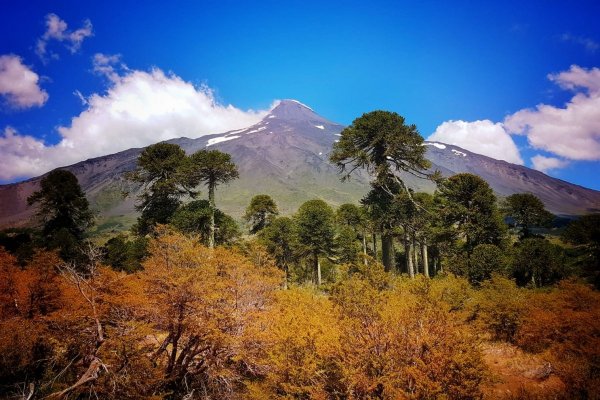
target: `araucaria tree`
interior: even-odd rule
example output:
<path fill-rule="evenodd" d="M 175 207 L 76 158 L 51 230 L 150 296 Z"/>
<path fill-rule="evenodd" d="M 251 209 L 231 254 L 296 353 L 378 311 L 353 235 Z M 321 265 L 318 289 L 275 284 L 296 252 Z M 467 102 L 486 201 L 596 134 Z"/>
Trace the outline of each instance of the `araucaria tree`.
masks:
<path fill-rule="evenodd" d="M 211 208 L 210 224 L 209 241 L 208 240 L 209 248 L 213 248 L 215 243 L 215 191 L 217 184 L 226 183 L 239 177 L 237 168 L 230 155 L 217 150 L 200 150 L 189 157 L 188 164 L 186 168 L 186 175 L 195 182 L 204 183 L 208 188 L 208 195 Z"/>
<path fill-rule="evenodd" d="M 260 231 L 266 227 L 279 213 L 276 203 L 269 195 L 261 194 L 253 197 L 245 213 L 244 218 L 250 225 L 250 233 L 254 234 Z"/>
<path fill-rule="evenodd" d="M 314 280 L 316 284 L 320 285 L 322 281 L 319 256 L 328 255 L 333 253 L 335 245 L 334 240 L 335 233 L 334 218 L 334 213 L 330 206 L 322 200 L 314 199 L 316 200 L 310 200 L 301 205 L 295 217 L 299 242 L 303 252 L 312 257 Z"/>
<path fill-rule="evenodd" d="M 330 160 L 339 167 L 343 180 L 348 179 L 354 170 L 363 168 L 375 178 L 374 186 L 386 192 L 391 199 L 402 191 L 410 194 L 402 178 L 401 174 L 408 174 L 422 178 L 435 178 L 425 171 L 431 166 L 425 158 L 426 149 L 423 145 L 423 140 L 415 125 L 407 125 L 404 118 L 397 113 L 384 111 L 373 111 L 355 119 L 351 125 L 342 131 L 340 140 L 334 144 Z M 382 234 L 382 249 L 385 254 L 391 254 L 392 238 L 390 231 L 384 230 Z M 387 270 L 391 268 L 390 261 L 393 257 L 384 257 L 384 263 Z"/>
<path fill-rule="evenodd" d="M 166 143 L 160 143 L 146 147 L 139 156 L 136 169 L 127 178 L 142 185 L 142 194 L 138 197 L 139 203 L 135 206 L 141 213 L 135 228 L 138 234 L 145 235 L 157 224 L 164 224 L 168 222 L 181 203 L 180 198 L 187 194 L 192 196 L 196 195 L 191 189 L 199 183 L 191 176 L 185 173 L 184 168 L 187 159 L 184 150 L 178 145 Z"/>
<path fill-rule="evenodd" d="M 69 260 L 75 257 L 79 252 L 78 248 L 84 237 L 85 230 L 93 224 L 93 215 L 89 208 L 89 203 L 74 174 L 66 170 L 54 170 L 41 180 L 39 189 L 28 198 L 28 205 L 38 204 L 39 206 L 37 214 L 42 224 L 42 232 L 47 247 L 51 249 L 60 249 L 61 257 Z"/>
<path fill-rule="evenodd" d="M 461 173 L 444 180 L 440 188 L 440 195 L 444 203 L 441 207 L 444 221 L 447 226 L 453 227 L 458 239 L 464 241 L 464 249 L 469 257 L 476 245 L 487 244 L 501 245 L 506 231 L 506 227 L 496 205 L 496 198 L 491 188 L 487 182 L 478 176 L 467 173 Z"/>
<path fill-rule="evenodd" d="M 537 197 L 530 193 L 517 193 L 507 197 L 503 205 L 503 210 L 506 216 L 512 218 L 516 227 L 520 229 L 520 237 L 524 239 L 531 236 L 531 228 L 534 227 L 548 226 L 552 221 L 553 215 L 545 209 L 543 202 Z"/>

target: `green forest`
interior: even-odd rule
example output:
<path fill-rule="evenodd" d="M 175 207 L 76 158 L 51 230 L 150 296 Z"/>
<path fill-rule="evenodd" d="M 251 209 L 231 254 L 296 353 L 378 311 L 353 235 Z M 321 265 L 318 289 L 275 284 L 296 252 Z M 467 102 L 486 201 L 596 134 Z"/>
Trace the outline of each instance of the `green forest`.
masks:
<path fill-rule="evenodd" d="M 470 172 L 447 177 L 429 169 L 422 136 L 397 113 L 376 110 L 358 118 L 342 132 L 329 157 L 345 181 L 361 170 L 371 177 L 369 193 L 357 204 L 330 205 L 318 198 L 304 202 L 293 215 L 280 215 L 276 199 L 265 193 L 249 198 L 242 222 L 219 210 L 214 194 L 223 186 L 240 177 L 231 156 L 218 150 L 202 150 L 189 155 L 176 144 L 160 143 L 144 148 L 127 180 L 141 188 L 136 207 L 139 217 L 130 231 L 116 233 L 107 241 L 88 235 L 96 218 L 74 174 L 60 168 L 46 175 L 28 203 L 38 211 L 33 226 L 0 232 L 0 397 L 12 399 L 541 399 L 600 399 L 600 213 L 566 219 L 552 215 L 535 195 L 520 192 L 499 200 L 485 180 Z M 436 182 L 435 194 L 415 192 L 402 181 L 407 174 Z"/>

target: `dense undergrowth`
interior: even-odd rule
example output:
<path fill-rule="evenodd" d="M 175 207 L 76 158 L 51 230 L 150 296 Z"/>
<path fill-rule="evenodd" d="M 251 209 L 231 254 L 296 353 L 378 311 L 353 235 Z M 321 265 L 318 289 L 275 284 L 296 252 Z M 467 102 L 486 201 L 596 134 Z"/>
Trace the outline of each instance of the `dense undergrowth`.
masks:
<path fill-rule="evenodd" d="M 558 377 L 563 384 L 551 398 L 600 398 L 600 294 L 585 284 L 566 279 L 552 287 L 537 290 L 518 287 L 512 280 L 496 275 L 474 288 L 467 279 L 443 273 L 430 280 L 420 275 L 414 279 L 386 272 L 372 260 L 349 263 L 339 268 L 335 280 L 324 287 L 294 285 L 284 290 L 284 275 L 262 246 L 252 242 L 241 249 L 205 248 L 196 238 L 162 228 L 149 245 L 149 254 L 139 271 L 128 274 L 102 266 L 91 248 L 86 269 L 74 269 L 50 252 L 38 252 L 24 268 L 8 252 L 0 251 L 0 398 L 86 398 L 129 399 L 147 398 L 226 399 L 480 399 L 495 379 L 483 358 L 482 346 L 492 343 L 505 343 L 549 363 L 547 374 Z M 518 396 L 533 398 L 544 396 L 522 389 Z"/>

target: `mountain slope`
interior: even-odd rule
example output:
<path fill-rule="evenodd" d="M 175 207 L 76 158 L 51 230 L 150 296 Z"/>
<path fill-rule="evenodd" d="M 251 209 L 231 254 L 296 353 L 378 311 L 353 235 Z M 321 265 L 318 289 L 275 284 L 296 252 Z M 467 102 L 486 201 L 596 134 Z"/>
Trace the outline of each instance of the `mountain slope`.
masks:
<path fill-rule="evenodd" d="M 294 212 L 303 201 L 319 197 L 335 206 L 345 202 L 356 202 L 369 190 L 368 177 L 363 173 L 346 182 L 340 182 L 337 169 L 327 161 L 329 152 L 344 127 L 320 116 L 308 107 L 294 100 L 284 100 L 260 122 L 248 128 L 194 139 L 180 138 L 169 141 L 181 146 L 189 153 L 205 148 L 215 148 L 231 154 L 240 171 L 240 179 L 217 189 L 217 203 L 220 208 L 239 218 L 253 195 L 269 193 L 279 205 L 283 214 Z M 499 196 L 520 192 L 532 192 L 543 200 L 550 211 L 559 214 L 576 215 L 600 210 L 600 192 L 574 185 L 548 176 L 540 172 L 473 153 L 455 146 L 427 142 L 427 157 L 432 163 L 432 169 L 438 169 L 446 176 L 462 172 L 476 173 L 487 180 Z M 122 152 L 81 162 L 65 168 L 77 176 L 93 207 L 100 212 L 101 220 L 114 223 L 114 229 L 123 229 L 135 220 L 134 203 L 138 188 L 123 178 L 123 173 L 135 168 L 136 160 L 142 149 L 130 149 Z M 23 225 L 32 217 L 34 211 L 26 205 L 26 198 L 38 188 L 42 176 L 19 183 L 0 186 L 0 227 Z M 405 180 L 414 190 L 432 192 L 435 188 L 432 183 L 407 176 Z"/>

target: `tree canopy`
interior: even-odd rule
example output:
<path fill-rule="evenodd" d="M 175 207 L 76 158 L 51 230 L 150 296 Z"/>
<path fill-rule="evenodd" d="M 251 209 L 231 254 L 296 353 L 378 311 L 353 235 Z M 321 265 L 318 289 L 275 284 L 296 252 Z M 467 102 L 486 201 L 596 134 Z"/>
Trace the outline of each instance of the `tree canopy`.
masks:
<path fill-rule="evenodd" d="M 93 224 L 93 214 L 89 208 L 89 203 L 75 175 L 69 171 L 57 169 L 51 172 L 40 181 L 40 189 L 31 195 L 28 199 L 28 205 L 38 204 L 37 215 L 42 225 L 42 233 L 48 248 L 60 248 L 62 257 L 71 259 L 79 253 L 77 248 L 83 240 L 85 230 Z"/>
<path fill-rule="evenodd" d="M 335 237 L 334 213 L 331 207 L 322 200 L 316 199 L 307 201 L 301 205 L 295 217 L 295 221 L 297 228 L 299 243 L 306 254 L 312 256 L 314 269 L 315 283 L 321 284 L 321 273 L 319 261 L 319 256 L 332 254 L 335 247 L 334 239 Z"/>
<path fill-rule="evenodd" d="M 425 178 L 429 176 L 425 171 L 430 165 L 429 161 L 425 159 L 425 149 L 422 138 L 415 125 L 407 125 L 404 118 L 397 113 L 385 111 L 375 111 L 365 114 L 354 120 L 352 124 L 343 130 L 339 141 L 334 144 L 330 160 L 339 167 L 343 179 L 348 179 L 356 169 L 363 168 L 376 177 L 380 184 L 387 185 L 390 179 L 404 186 L 402 180 L 397 176 L 396 172 L 404 172 Z"/>
<path fill-rule="evenodd" d="M 193 197 L 197 194 L 193 189 L 198 183 L 196 177 L 187 174 L 184 168 L 187 162 L 186 154 L 179 145 L 162 142 L 146 147 L 138 158 L 136 169 L 128 175 L 129 179 L 142 185 L 142 192 L 139 196 L 136 208 L 141 214 L 135 227 L 136 231 L 140 234 L 146 234 L 157 224 L 166 224 L 181 203 L 180 198 L 187 194 Z"/>
<path fill-rule="evenodd" d="M 521 238 L 527 238 L 531 236 L 531 227 L 546 227 L 550 225 L 554 216 L 546 210 L 542 201 L 537 197 L 530 193 L 518 193 L 510 195 L 506 198 L 503 206 L 503 210 L 506 216 L 512 218 L 519 229 Z"/>
<path fill-rule="evenodd" d="M 245 212 L 244 218 L 250 225 L 250 233 L 254 234 L 260 231 L 266 227 L 279 213 L 276 202 L 268 195 L 264 194 L 260 194 L 253 197 Z"/>
<path fill-rule="evenodd" d="M 189 157 L 185 170 L 187 175 L 195 182 L 204 183 L 208 188 L 208 199 L 211 207 L 209 237 L 208 245 L 211 249 L 215 244 L 215 191 L 217 184 L 226 183 L 239 177 L 237 167 L 228 153 L 224 153 L 218 150 L 200 150 Z"/>

